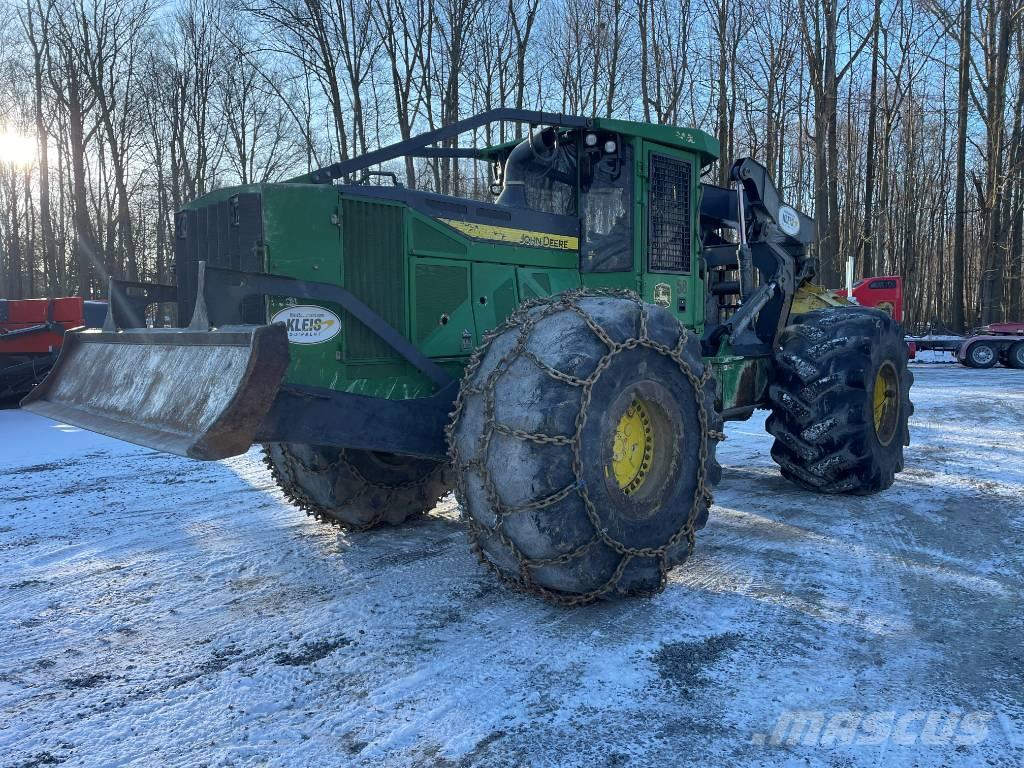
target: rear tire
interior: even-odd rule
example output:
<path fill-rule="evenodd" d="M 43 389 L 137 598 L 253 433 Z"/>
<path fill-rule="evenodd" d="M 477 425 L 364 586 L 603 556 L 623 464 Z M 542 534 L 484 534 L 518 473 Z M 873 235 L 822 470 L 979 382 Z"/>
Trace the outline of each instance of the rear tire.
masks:
<path fill-rule="evenodd" d="M 714 454 L 722 421 L 714 409 L 715 383 L 703 366 L 699 341 L 667 311 L 624 292 L 595 294 L 576 291 L 523 305 L 474 354 L 466 370 L 449 433 L 450 454 L 457 481 L 456 491 L 478 556 L 506 582 L 564 604 L 582 604 L 606 595 L 652 594 L 663 589 L 667 569 L 684 561 L 693 547 L 694 534 L 707 520 L 711 486 L 721 478 Z"/>
<path fill-rule="evenodd" d="M 787 479 L 809 490 L 824 493 L 870 494 L 889 488 L 904 465 L 903 447 L 909 444 L 908 418 L 914 410 L 908 394 L 914 378 L 907 366 L 906 346 L 899 325 L 889 316 L 870 308 L 827 308 L 796 316 L 780 335 L 773 382 L 768 391 L 772 410 L 765 429 L 776 438 L 771 454 Z"/>
<path fill-rule="evenodd" d="M 978 342 L 969 346 L 966 356 L 967 366 L 980 369 L 986 369 L 994 367 L 999 359 L 998 351 L 990 344 L 983 342 Z"/>
<path fill-rule="evenodd" d="M 265 461 L 276 482 L 290 502 L 319 520 L 335 524 L 349 531 L 363 531 L 385 524 L 396 525 L 431 510 L 440 498 L 450 491 L 450 476 L 447 463 L 369 451 L 285 443 L 270 443 L 263 446 Z"/>
<path fill-rule="evenodd" d="M 1016 369 L 1024 369 L 1024 341 L 1015 343 L 1011 346 L 1007 354 L 1006 361 L 1009 366 Z"/>

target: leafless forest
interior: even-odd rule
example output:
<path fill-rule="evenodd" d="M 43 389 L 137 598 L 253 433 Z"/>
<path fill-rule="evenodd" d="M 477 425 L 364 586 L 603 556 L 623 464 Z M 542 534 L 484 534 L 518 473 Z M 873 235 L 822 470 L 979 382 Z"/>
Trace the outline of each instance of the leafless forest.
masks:
<path fill-rule="evenodd" d="M 73 294 L 103 296 L 106 275 L 169 280 L 173 211 L 186 201 L 221 185 L 279 180 L 499 105 L 696 126 L 719 137 L 726 160 L 708 179 L 720 178 L 732 157 L 752 155 L 770 167 L 787 201 L 817 216 L 823 283 L 839 286 L 847 257 L 855 256 L 858 275 L 901 274 L 908 280 L 908 322 L 960 328 L 1001 318 L 1021 318 L 1024 211 L 1024 2 L 1017 0 L 777 0 L 265 0 L 0 0 L 0 295 L 13 297 Z M 422 160 L 393 168 L 409 185 L 471 196 L 486 188 L 481 169 Z M 513 138 L 508 126 L 475 137 L 478 143 Z"/>

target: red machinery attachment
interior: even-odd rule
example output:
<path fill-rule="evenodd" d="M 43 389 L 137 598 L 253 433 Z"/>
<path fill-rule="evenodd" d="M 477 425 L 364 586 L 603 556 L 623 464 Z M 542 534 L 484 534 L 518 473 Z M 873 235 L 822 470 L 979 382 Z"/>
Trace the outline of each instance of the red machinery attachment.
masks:
<path fill-rule="evenodd" d="M 0 300 L 0 399 L 21 395 L 27 392 L 44 377 L 54 364 L 64 341 L 64 335 L 67 330 L 101 326 L 106 309 L 105 302 L 86 301 L 79 297 L 63 297 L 52 299 Z"/>

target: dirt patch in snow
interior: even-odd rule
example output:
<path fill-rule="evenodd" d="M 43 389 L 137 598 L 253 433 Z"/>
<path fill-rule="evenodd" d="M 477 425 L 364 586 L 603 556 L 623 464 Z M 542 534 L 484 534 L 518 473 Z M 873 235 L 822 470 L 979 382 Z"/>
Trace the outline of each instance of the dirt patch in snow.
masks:
<path fill-rule="evenodd" d="M 728 632 L 689 642 L 683 641 L 663 645 L 651 656 L 661 678 L 678 686 L 689 688 L 700 683 L 702 677 L 725 655 L 739 645 L 744 636 L 739 633 Z"/>
<path fill-rule="evenodd" d="M 278 653 L 273 659 L 276 664 L 288 666 L 307 666 L 325 658 L 341 648 L 349 645 L 352 641 L 342 636 L 333 639 L 312 641 L 303 643 L 296 651 Z"/>

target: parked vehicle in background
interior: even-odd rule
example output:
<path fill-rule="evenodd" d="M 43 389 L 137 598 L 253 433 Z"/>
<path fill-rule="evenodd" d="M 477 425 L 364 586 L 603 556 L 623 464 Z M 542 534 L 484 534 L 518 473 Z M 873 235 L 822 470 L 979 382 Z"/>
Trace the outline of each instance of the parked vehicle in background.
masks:
<path fill-rule="evenodd" d="M 977 329 L 966 335 L 945 332 L 937 333 L 930 329 L 924 334 L 907 337 L 908 343 L 912 341 L 919 351 L 945 353 L 950 356 L 940 361 L 951 362 L 955 361 L 972 368 L 990 368 L 999 363 L 1011 368 L 1024 369 L 1024 323 L 1017 322 L 991 324 Z"/>
<path fill-rule="evenodd" d="M 885 312 L 898 322 L 903 323 L 903 279 L 899 276 L 877 276 L 862 279 L 853 284 L 852 297 L 860 306 L 876 308 Z M 838 296 L 848 297 L 847 289 L 838 289 L 834 291 Z"/>
<path fill-rule="evenodd" d="M 962 341 L 956 351 L 956 358 L 960 363 L 973 368 L 991 368 L 998 362 L 1008 367 L 1024 369 L 1024 322 L 992 323 L 979 329 Z"/>
<path fill-rule="evenodd" d="M 106 310 L 106 301 L 86 301 L 79 297 L 64 297 L 52 299 L 0 300 L 0 401 L 24 395 L 43 379 L 55 363 L 63 343 L 64 333 L 69 330 L 102 326 Z"/>

